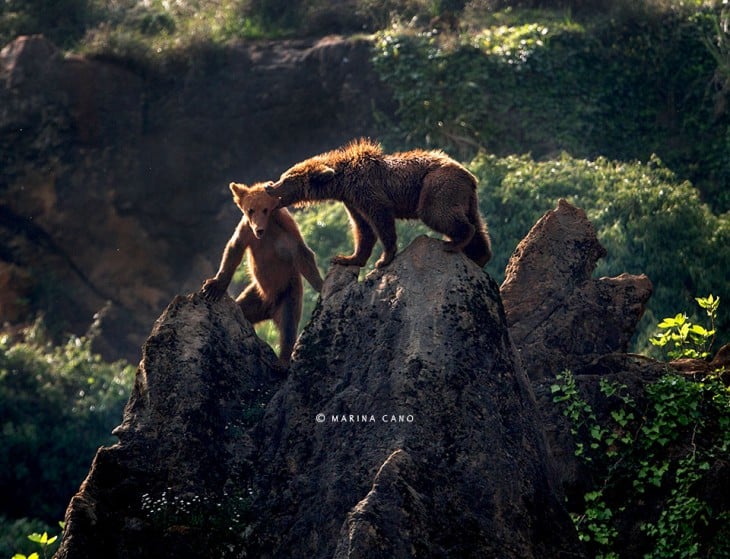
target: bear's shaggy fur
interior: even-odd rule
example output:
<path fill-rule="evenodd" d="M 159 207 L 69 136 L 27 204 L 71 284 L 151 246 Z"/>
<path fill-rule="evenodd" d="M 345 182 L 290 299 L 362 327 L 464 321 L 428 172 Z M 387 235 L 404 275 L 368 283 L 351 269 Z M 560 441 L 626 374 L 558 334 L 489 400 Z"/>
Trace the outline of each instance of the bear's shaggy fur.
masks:
<path fill-rule="evenodd" d="M 236 300 L 246 318 L 253 324 L 269 319 L 273 320 L 280 334 L 280 362 L 288 362 L 295 343 L 298 323 L 301 317 L 303 290 L 301 275 L 305 277 L 315 290 L 320 291 L 323 283 L 314 255 L 302 238 L 296 223 L 287 210 L 279 207 L 279 200 L 267 194 L 263 186 L 248 186 L 231 182 L 230 187 L 235 202 L 244 214 L 226 247 L 216 276 L 205 281 L 201 289 L 206 298 L 217 300 L 225 293 L 246 251 L 248 252 L 248 269 L 253 281 L 243 290 Z"/>
<path fill-rule="evenodd" d="M 295 165 L 281 175 L 279 180 L 268 185 L 267 192 L 279 198 L 283 206 L 326 200 L 336 200 L 344 202 L 352 224 L 355 247 L 353 255 L 335 257 L 332 263 L 364 266 L 371 254 L 378 237 L 385 250 L 375 266 L 382 267 L 391 262 L 397 251 L 395 218 L 419 218 L 432 229 L 447 236 L 446 250 L 462 251 L 481 268 L 491 257 L 491 245 L 486 226 L 479 215 L 475 178 L 467 169 L 441 151 L 416 150 L 385 155 L 378 144 L 366 139 L 359 139 L 342 148 L 313 157 Z"/>

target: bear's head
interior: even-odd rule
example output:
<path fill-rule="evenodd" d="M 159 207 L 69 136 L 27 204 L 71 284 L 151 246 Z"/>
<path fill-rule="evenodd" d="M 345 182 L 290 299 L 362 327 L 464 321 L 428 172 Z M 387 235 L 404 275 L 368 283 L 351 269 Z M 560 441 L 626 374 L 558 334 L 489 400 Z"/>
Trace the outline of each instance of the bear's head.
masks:
<path fill-rule="evenodd" d="M 282 206 L 329 199 L 333 194 L 328 187 L 335 175 L 335 170 L 324 162 L 313 158 L 294 166 L 282 174 L 279 180 L 268 184 L 266 191 L 270 194 L 279 198 Z"/>
<path fill-rule="evenodd" d="M 279 198 L 269 195 L 266 191 L 267 184 L 261 183 L 249 187 L 243 184 L 231 182 L 229 186 L 236 204 L 242 211 L 253 234 L 259 239 L 263 237 L 268 226 L 270 217 L 280 206 Z"/>

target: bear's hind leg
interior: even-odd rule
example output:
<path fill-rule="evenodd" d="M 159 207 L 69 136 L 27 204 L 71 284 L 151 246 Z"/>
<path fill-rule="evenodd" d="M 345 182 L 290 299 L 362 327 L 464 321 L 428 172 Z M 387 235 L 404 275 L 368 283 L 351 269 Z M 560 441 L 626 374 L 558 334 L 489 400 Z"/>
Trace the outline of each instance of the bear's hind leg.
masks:
<path fill-rule="evenodd" d="M 418 215 L 421 220 L 432 229 L 448 237 L 449 241 L 445 242 L 445 250 L 452 252 L 458 252 L 463 250 L 472 240 L 475 234 L 476 230 L 467 217 L 463 212 L 455 211 L 448 212 L 438 207 L 434 208 L 425 205 L 419 209 Z"/>
<path fill-rule="evenodd" d="M 450 239 L 444 248 L 449 251 L 462 251 L 478 265 L 483 266 L 490 258 L 491 252 L 485 226 L 479 214 L 474 177 L 463 168 L 452 166 L 444 166 L 429 173 L 424 177 L 417 212 L 418 217 L 431 228 L 445 235 Z"/>
<path fill-rule="evenodd" d="M 375 232 L 383 245 L 383 252 L 381 256 L 375 263 L 375 268 L 381 268 L 387 266 L 395 257 L 397 250 L 397 236 L 395 224 L 395 216 L 392 210 L 384 207 L 375 209 L 370 217 Z"/>
<path fill-rule="evenodd" d="M 441 231 L 448 236 L 450 240 L 445 243 L 445 250 L 449 252 L 460 252 L 471 242 L 475 234 L 475 228 L 466 218 L 459 215 L 453 217 L 450 225 L 444 228 L 447 230 Z"/>
<path fill-rule="evenodd" d="M 349 215 L 351 223 L 354 242 L 354 252 L 351 256 L 338 255 L 331 259 L 331 263 L 342 265 L 364 266 L 372 253 L 377 238 L 373 229 L 364 217 L 357 211 L 346 205 L 346 209 Z"/>

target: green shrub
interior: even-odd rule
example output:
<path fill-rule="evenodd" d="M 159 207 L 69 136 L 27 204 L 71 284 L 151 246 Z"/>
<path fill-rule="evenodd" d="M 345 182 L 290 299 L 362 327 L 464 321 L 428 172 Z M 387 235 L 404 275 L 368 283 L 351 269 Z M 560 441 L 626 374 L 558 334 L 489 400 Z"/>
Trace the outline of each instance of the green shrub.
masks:
<path fill-rule="evenodd" d="M 32 542 L 28 538 L 28 534 L 39 533 L 54 533 L 59 531 L 41 520 L 23 518 L 12 520 L 0 515 L 0 558 L 7 559 L 11 557 L 18 552 L 29 555 L 38 550 L 38 545 Z"/>
<path fill-rule="evenodd" d="M 713 285 L 725 286 L 726 269 L 730 269 L 730 226 L 728 214 L 717 216 L 713 214 L 690 183 L 680 180 L 655 157 L 648 163 L 623 163 L 600 158 L 593 161 L 573 158 L 564 154 L 560 159 L 538 162 L 527 156 L 501 158 L 483 155 L 472 161 L 471 169 L 479 178 L 480 208 L 488 223 L 493 242 L 494 256 L 486 269 L 501 282 L 507 261 L 519 242 L 546 211 L 554 209 L 559 198 L 563 198 L 585 210 L 608 254 L 598 264 L 595 276 L 613 276 L 625 272 L 637 274 L 646 273 L 655 286 L 635 346 L 647 351 L 650 332 L 658 317 L 669 316 L 677 301 L 693 302 L 692 292 L 710 292 Z M 728 310 L 722 309 L 718 315 L 717 330 L 720 337 L 727 337 L 730 321 Z"/>
<path fill-rule="evenodd" d="M 19 35 L 42 33 L 59 46 L 64 48 L 74 45 L 83 35 L 86 29 L 94 20 L 95 15 L 91 4 L 93 0 L 4 0 L 0 5 L 0 47 Z"/>
<path fill-rule="evenodd" d="M 645 387 L 645 401 L 638 403 L 628 392 L 626 386 L 601 379 L 600 394 L 609 401 L 609 414 L 600 420 L 577 386 L 576 380 L 568 370 L 558 375 L 551 389 L 569 422 L 576 445 L 575 453 L 585 464 L 593 479 L 592 484 L 585 492 L 582 503 L 571 505 L 571 514 L 580 537 L 591 557 L 616 559 L 623 556 L 624 546 L 622 539 L 632 538 L 625 530 L 638 521 L 644 536 L 632 542 L 649 559 L 720 557 L 727 553 L 727 523 L 730 511 L 713 508 L 707 500 L 711 490 L 707 476 L 727 455 L 730 445 L 730 391 L 718 373 L 698 378 L 669 373 Z"/>
<path fill-rule="evenodd" d="M 530 153 L 537 159 L 553 157 L 562 150 L 576 157 L 595 158 L 598 154 L 614 160 L 647 160 L 655 153 L 682 177 L 690 179 L 717 209 L 728 209 L 726 189 L 730 183 L 730 167 L 727 163 L 730 111 L 721 108 L 728 95 L 714 92 L 719 61 L 708 46 L 708 37 L 717 36 L 718 9 L 691 7 L 673 10 L 632 12 L 624 17 L 575 20 L 558 11 L 503 11 L 469 22 L 470 27 L 458 35 L 396 27 L 377 34 L 373 62 L 382 79 L 392 91 L 399 108 L 386 142 L 393 146 L 433 146 L 446 149 L 463 160 L 472 157 L 479 149 L 499 155 Z M 714 49 L 724 57 L 727 42 Z"/>
<path fill-rule="evenodd" d="M 4 504 L 0 513 L 12 518 L 39 518 L 49 523 L 62 518 L 68 502 L 84 478 L 99 445 L 114 443 L 110 431 L 120 422 L 122 409 L 128 398 L 133 380 L 133 368 L 123 363 L 106 363 L 91 351 L 89 339 L 73 337 L 64 345 L 55 347 L 45 343 L 41 327 L 37 326 L 26 335 L 26 341 L 14 343 L 6 338 L 0 339 L 0 476 L 0 489 Z"/>

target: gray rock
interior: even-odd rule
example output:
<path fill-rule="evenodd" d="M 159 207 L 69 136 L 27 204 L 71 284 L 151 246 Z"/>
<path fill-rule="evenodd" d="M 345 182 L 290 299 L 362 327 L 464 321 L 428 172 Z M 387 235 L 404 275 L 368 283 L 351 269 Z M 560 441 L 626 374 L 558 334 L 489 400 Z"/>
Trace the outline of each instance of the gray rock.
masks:
<path fill-rule="evenodd" d="M 463 255 L 444 252 L 442 242 L 420 236 L 384 270 L 375 271 L 359 284 L 349 269 L 333 267 L 326 281 L 324 297 L 295 352 L 291 375 L 272 400 L 261 426 L 265 474 L 255 479 L 262 511 L 259 546 L 254 550 L 258 557 L 520 557 L 557 557 L 577 551 L 574 529 L 551 486 L 551 470 L 532 392 L 509 338 L 496 284 Z"/>
<path fill-rule="evenodd" d="M 132 394 L 124 412 L 123 423 L 114 430 L 120 442 L 98 451 L 87 477 L 67 509 L 64 541 L 55 557 L 73 559 L 108 557 L 200 557 L 219 546 L 221 517 L 248 492 L 242 480 L 250 476 L 255 445 L 248 431 L 261 417 L 265 404 L 279 383 L 274 352 L 259 339 L 234 302 L 228 298 L 211 304 L 198 295 L 176 298 L 157 321 L 144 347 Z M 218 503 L 226 503 L 226 510 L 220 513 Z"/>
<path fill-rule="evenodd" d="M 625 352 L 652 292 L 652 284 L 647 276 L 623 274 L 617 277 L 595 279 L 591 277 L 599 258 L 605 256 L 605 250 L 597 240 L 593 226 L 588 220 L 584 211 L 561 199 L 556 209 L 546 213 L 519 244 L 508 264 L 504 281 L 500 289 L 510 332 L 531 380 L 550 379 L 563 370 L 571 369 L 575 372 L 599 356 L 615 352 Z"/>
<path fill-rule="evenodd" d="M 87 479 L 69 505 L 59 559 L 205 556 L 343 558 L 469 557 L 534 558 L 580 556 L 576 533 L 552 483 L 553 472 L 532 391 L 509 337 L 496 283 L 464 256 L 444 251 L 442 241 L 420 237 L 388 266 L 359 282 L 352 268 L 333 267 L 326 280 L 324 296 L 299 341 L 287 380 L 278 380 L 273 352 L 260 341 L 230 299 L 211 305 L 197 296 L 176 299 L 158 321 L 145 347 L 134 390 L 117 433 L 120 443 L 99 451 Z M 172 506 L 201 495 L 206 503 L 187 515 Z M 236 512 L 225 515 L 216 512 L 218 506 Z M 263 418 L 250 414 L 265 405 Z M 234 506 L 244 496 L 246 507 Z"/>

